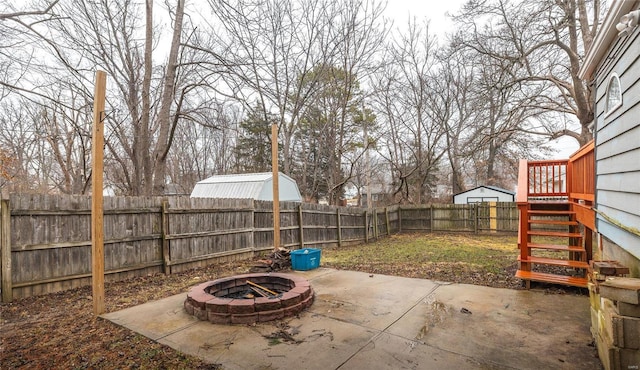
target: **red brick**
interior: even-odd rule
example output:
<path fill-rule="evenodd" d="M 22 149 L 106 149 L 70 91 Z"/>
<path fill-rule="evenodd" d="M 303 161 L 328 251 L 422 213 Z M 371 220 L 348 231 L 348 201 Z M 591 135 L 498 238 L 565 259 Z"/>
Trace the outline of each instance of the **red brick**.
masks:
<path fill-rule="evenodd" d="M 302 281 L 295 281 L 295 286 L 298 287 L 309 287 L 311 285 L 309 281 L 305 279 Z"/>
<path fill-rule="evenodd" d="M 199 307 L 194 307 L 193 311 L 193 315 L 198 318 L 198 319 L 203 321 L 207 320 L 207 313 L 205 309 L 197 308 Z"/>
<path fill-rule="evenodd" d="M 296 287 L 290 290 L 289 292 L 294 293 L 300 294 L 303 300 L 309 297 L 310 292 L 310 288 L 308 287 L 300 287 L 296 286 Z"/>
<path fill-rule="evenodd" d="M 209 281 L 197 285 L 191 288 L 190 291 L 204 291 L 214 283 L 215 282 Z"/>
<path fill-rule="evenodd" d="M 231 317 L 231 322 L 234 324 L 251 324 L 259 321 L 259 314 L 257 313 L 252 313 L 250 314 L 232 314 Z"/>
<path fill-rule="evenodd" d="M 286 316 L 293 316 L 298 314 L 299 313 L 303 310 L 303 305 L 302 303 L 298 303 L 298 304 L 293 305 L 286 308 L 284 310 Z"/>
<path fill-rule="evenodd" d="M 270 281 L 271 277 L 267 275 L 259 275 L 261 276 L 257 276 L 246 279 L 252 282 L 260 285 L 268 283 Z"/>
<path fill-rule="evenodd" d="M 272 288 L 269 289 L 271 289 L 278 292 L 285 292 L 291 289 L 293 287 L 279 283 L 275 283 L 277 284 L 272 284 Z"/>
<path fill-rule="evenodd" d="M 231 323 L 231 316 L 230 314 L 222 313 L 208 312 L 208 321 L 215 324 L 227 324 Z"/>
<path fill-rule="evenodd" d="M 283 309 L 277 309 L 277 310 L 258 312 L 260 322 L 264 322 L 269 321 L 276 320 L 284 318 L 284 313 L 285 313 Z"/>
<path fill-rule="evenodd" d="M 255 298 L 255 310 L 256 312 L 263 311 L 269 311 L 279 309 L 281 306 L 281 301 L 279 298 L 275 298 L 257 297 L 259 298 Z"/>
<path fill-rule="evenodd" d="M 203 309 L 205 308 L 205 302 L 206 302 L 214 297 L 213 296 L 202 291 L 194 291 L 188 293 L 187 298 L 192 304 L 195 308 L 196 307 Z"/>
<path fill-rule="evenodd" d="M 212 290 L 208 293 L 216 297 L 223 297 L 229 294 L 229 293 L 228 289 L 223 289 L 219 290 Z"/>
<path fill-rule="evenodd" d="M 284 293 L 283 294 L 281 298 L 280 298 L 282 307 L 286 307 L 291 306 L 296 304 L 300 302 L 301 300 L 301 294 L 289 291 Z"/>
<path fill-rule="evenodd" d="M 185 300 L 184 305 L 184 307 L 186 311 L 189 315 L 193 315 L 194 311 L 194 309 L 191 303 L 187 300 Z"/>
<path fill-rule="evenodd" d="M 228 289 L 236 286 L 236 279 L 234 278 L 226 278 L 228 279 L 224 279 L 216 280 L 214 286 L 216 290 Z"/>
<path fill-rule="evenodd" d="M 206 302 L 206 309 L 208 312 L 219 313 L 228 313 L 228 309 L 229 303 L 233 301 L 233 299 L 227 298 L 220 298 L 216 297 Z"/>
<path fill-rule="evenodd" d="M 229 303 L 229 308 L 228 312 L 232 314 L 249 314 L 255 312 L 254 303 L 254 299 L 235 299 Z"/>
<path fill-rule="evenodd" d="M 301 302 L 303 309 L 310 307 L 313 302 L 314 297 L 315 296 L 311 295 Z"/>

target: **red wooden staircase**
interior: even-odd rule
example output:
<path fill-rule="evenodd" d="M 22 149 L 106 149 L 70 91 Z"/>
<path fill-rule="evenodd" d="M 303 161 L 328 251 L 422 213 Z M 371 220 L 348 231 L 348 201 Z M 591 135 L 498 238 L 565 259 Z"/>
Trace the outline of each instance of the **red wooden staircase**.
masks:
<path fill-rule="evenodd" d="M 592 209 L 593 195 L 593 181 L 585 180 L 585 177 L 593 177 L 593 161 L 593 143 L 589 143 L 568 160 L 560 161 L 530 161 L 522 160 L 520 164 L 517 200 L 520 216 L 518 243 L 520 252 L 518 259 L 519 267 L 515 276 L 523 280 L 529 289 L 531 281 L 581 287 L 587 287 L 587 271 L 592 258 L 591 249 L 595 215 Z"/>

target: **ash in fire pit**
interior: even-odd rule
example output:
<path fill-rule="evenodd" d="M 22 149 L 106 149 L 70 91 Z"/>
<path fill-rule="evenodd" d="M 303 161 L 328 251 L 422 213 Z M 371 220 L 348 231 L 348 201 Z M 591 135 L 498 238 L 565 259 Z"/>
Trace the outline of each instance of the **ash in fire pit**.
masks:
<path fill-rule="evenodd" d="M 202 320 L 207 320 L 213 323 L 220 324 L 232 323 L 237 324 L 247 324 L 274 320 L 295 315 L 312 304 L 314 296 L 313 290 L 307 279 L 295 275 L 280 273 L 261 274 L 257 273 L 224 278 L 204 283 L 191 288 L 184 303 L 186 311 Z"/>

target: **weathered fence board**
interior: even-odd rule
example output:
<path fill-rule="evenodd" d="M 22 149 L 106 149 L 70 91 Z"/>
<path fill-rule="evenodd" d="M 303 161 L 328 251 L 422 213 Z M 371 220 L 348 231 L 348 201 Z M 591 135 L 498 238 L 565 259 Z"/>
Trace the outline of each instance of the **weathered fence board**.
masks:
<path fill-rule="evenodd" d="M 104 197 L 105 279 L 111 281 L 160 272 L 175 273 L 217 261 L 252 257 L 255 253 L 273 248 L 273 210 L 271 202 L 234 199 L 197 199 L 186 197 Z M 91 284 L 91 198 L 87 196 L 35 195 L 13 194 L 9 200 L 3 200 L 0 227 L 2 294 L 3 301 L 78 287 Z M 458 232 L 517 231 L 518 215 L 515 204 L 393 206 L 386 208 L 368 209 L 287 202 L 280 202 L 281 245 L 290 248 L 312 247 L 317 248 L 366 242 L 398 232 Z"/>

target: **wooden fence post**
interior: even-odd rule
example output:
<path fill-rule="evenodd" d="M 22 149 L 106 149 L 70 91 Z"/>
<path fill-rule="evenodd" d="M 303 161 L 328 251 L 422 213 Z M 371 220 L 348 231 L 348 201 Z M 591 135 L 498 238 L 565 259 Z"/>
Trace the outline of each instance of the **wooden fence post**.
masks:
<path fill-rule="evenodd" d="M 375 208 L 374 207 L 372 216 L 373 220 L 373 233 L 375 240 L 378 240 L 378 218 L 377 209 Z"/>
<path fill-rule="evenodd" d="M 171 275 L 170 254 L 170 241 L 166 238 L 170 233 L 169 227 L 168 206 L 167 200 L 163 200 L 161 210 L 161 232 L 162 242 L 163 266 L 163 270 L 166 275 Z"/>
<path fill-rule="evenodd" d="M 304 231 L 303 218 L 303 214 L 302 205 L 298 205 L 298 213 L 299 229 L 300 249 L 304 248 Z"/>
<path fill-rule="evenodd" d="M 2 302 L 4 303 L 8 303 L 12 302 L 12 284 L 11 261 L 11 249 L 10 226 L 10 216 L 9 199 L 2 199 L 0 207 L 0 244 L 1 256 Z"/>
<path fill-rule="evenodd" d="M 385 219 L 386 223 L 387 233 L 388 236 L 391 235 L 390 232 L 390 227 L 389 214 L 388 209 L 389 208 L 385 207 Z"/>
<path fill-rule="evenodd" d="M 473 205 L 474 223 L 474 233 L 478 234 L 479 216 L 478 207 L 478 203 L 474 203 Z"/>
<path fill-rule="evenodd" d="M 402 231 L 402 209 L 399 205 L 397 209 L 398 219 L 398 232 L 401 233 Z"/>
<path fill-rule="evenodd" d="M 434 214 L 433 204 L 431 204 L 429 210 L 430 208 L 430 232 L 435 232 Z"/>
<path fill-rule="evenodd" d="M 365 243 L 368 243 L 368 236 L 369 232 L 368 223 L 368 211 L 365 210 L 364 213 L 364 221 L 365 239 Z"/>
<path fill-rule="evenodd" d="M 338 246 L 341 247 L 342 245 L 342 241 L 341 224 L 340 209 L 338 208 L 336 209 L 337 223 L 337 230 Z"/>

